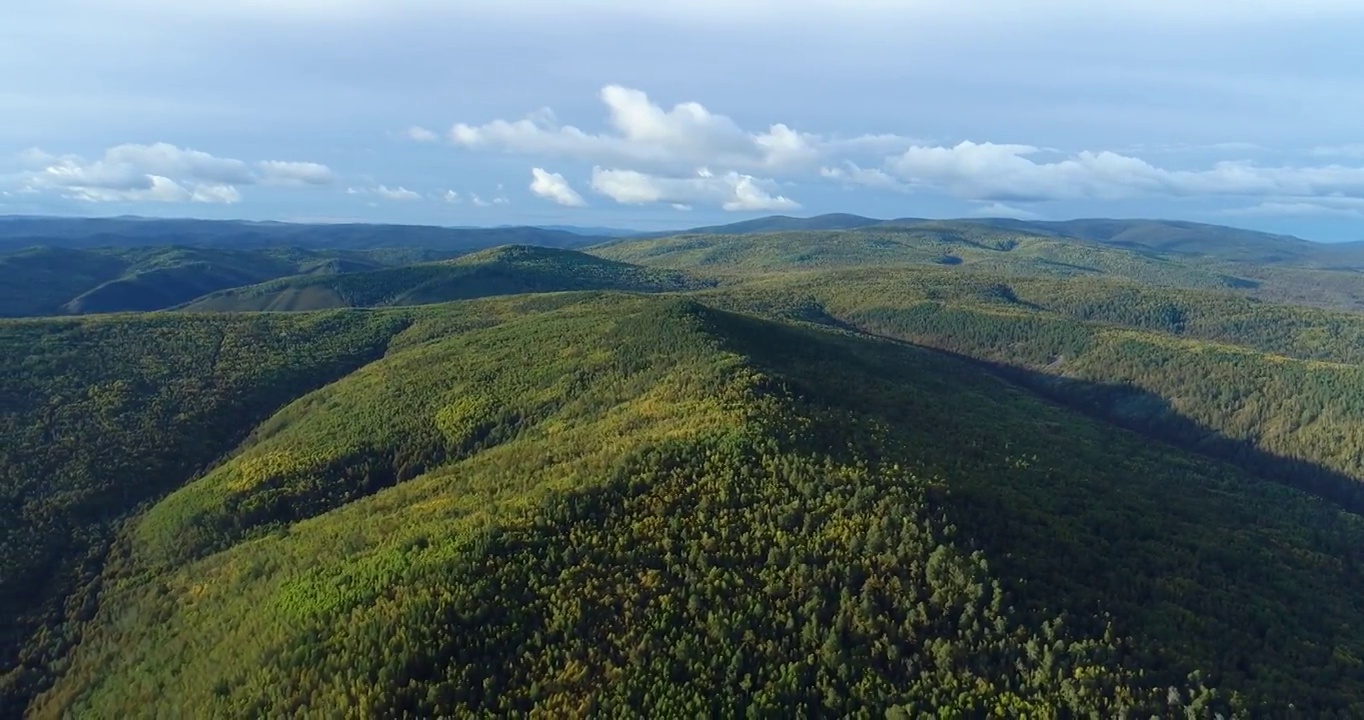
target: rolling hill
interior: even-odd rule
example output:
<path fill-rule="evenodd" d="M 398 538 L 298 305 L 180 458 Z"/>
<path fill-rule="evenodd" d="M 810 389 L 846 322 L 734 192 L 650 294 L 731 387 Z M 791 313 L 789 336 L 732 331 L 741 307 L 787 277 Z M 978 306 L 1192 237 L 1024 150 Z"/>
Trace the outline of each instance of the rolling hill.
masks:
<path fill-rule="evenodd" d="M 189 311 L 292 311 L 347 307 L 366 307 L 431 304 L 461 299 L 531 292 L 609 289 L 644 292 L 677 291 L 700 288 L 707 284 L 682 272 L 644 268 L 571 251 L 523 246 L 508 246 L 478 252 L 450 261 L 411 265 L 368 272 L 319 276 L 298 276 L 214 293 L 186 304 L 181 309 Z"/>
<path fill-rule="evenodd" d="M 1224 226 L 1183 221 L 1139 219 L 1080 219 L 1060 221 L 1023 220 L 1004 218 L 977 218 L 950 220 L 907 218 L 884 220 L 845 214 L 827 214 L 805 218 L 773 216 L 724 225 L 700 227 L 679 233 L 652 233 L 638 237 L 665 237 L 675 235 L 744 235 L 760 233 L 839 230 L 873 228 L 910 228 L 918 230 L 967 233 L 985 228 L 1084 240 L 1117 247 L 1236 263 L 1287 264 L 1324 268 L 1339 267 L 1364 268 L 1364 243 L 1317 243 L 1295 237 Z"/>
<path fill-rule="evenodd" d="M 996 275 L 1121 278 L 1156 286 L 1201 289 L 1234 289 L 1263 300 L 1339 309 L 1364 310 L 1364 271 L 1351 268 L 1347 249 L 1284 237 L 1190 224 L 1189 230 L 1168 230 L 1177 224 L 1127 221 L 1093 221 L 1093 225 L 1080 224 L 1094 239 L 1056 234 L 1062 228 L 1010 221 L 999 227 L 980 221 L 914 221 L 889 221 L 852 230 L 830 231 L 799 230 L 748 234 L 686 234 L 663 237 L 615 239 L 590 248 L 588 252 L 620 261 L 671 269 L 696 269 L 733 275 L 876 266 L 930 265 L 988 272 Z M 1168 243 L 1149 241 L 1167 231 L 1152 228 L 1167 228 Z M 1147 244 L 1119 237 L 1137 237 L 1147 235 Z M 1207 252 L 1193 252 L 1192 247 L 1207 247 Z M 1127 227 L 1126 236 L 1112 233 Z"/>
<path fill-rule="evenodd" d="M 12 317 L 158 310 L 178 305 L 215 291 L 297 274 L 328 275 L 355 272 L 447 257 L 447 253 L 425 250 L 315 251 L 286 248 L 258 250 L 238 250 L 185 247 L 75 249 L 49 246 L 29 249 L 0 256 L 0 315 Z"/>
<path fill-rule="evenodd" d="M 1291 239 L 1224 240 L 1212 258 L 1194 252 L 1208 228 L 1091 220 L 1050 228 L 922 220 L 810 231 L 780 217 L 773 232 L 620 239 L 582 251 L 511 245 L 426 263 L 413 250 L 256 250 L 299 273 L 213 292 L 170 311 L 0 322 L 0 717 L 549 716 L 1360 717 L 1364 703 L 1364 315 L 1303 304 L 1347 304 L 1353 270 L 1314 265 Z M 49 251 L 83 284 L 139 267 L 190 265 L 201 247 Z"/>
<path fill-rule="evenodd" d="M 452 253 L 467 252 L 504 244 L 524 244 L 571 248 L 591 244 L 595 239 L 571 232 L 531 227 L 477 228 L 449 228 L 429 226 L 361 224 L 318 224 L 221 220 L 139 218 L 135 217 L 87 218 L 0 216 L 0 253 L 38 246 L 77 248 L 189 246 L 239 250 L 285 247 L 327 250 L 393 248 L 418 248 Z"/>
<path fill-rule="evenodd" d="M 29 708 L 30 716 L 123 715 L 153 706 L 166 713 L 255 716 L 350 707 L 364 714 L 656 712 L 670 714 L 957 712 L 1205 713 L 1298 708 L 1320 717 L 1358 710 L 1364 688 L 1354 671 L 1364 639 L 1349 623 L 1358 611 L 1361 520 L 1310 498 L 1039 400 L 966 362 L 899 343 L 729 314 L 684 299 L 560 295 L 555 306 L 521 309 L 481 328 L 461 324 L 495 306 L 414 308 L 413 323 L 435 323 L 452 311 L 459 329 L 411 343 L 392 341 L 385 357 L 282 408 L 221 464 L 172 492 L 130 523 L 106 568 L 97 606 L 55 685 Z"/>
<path fill-rule="evenodd" d="M 1069 276 L 1112 275 L 1160 285 L 1215 288 L 1242 287 L 1253 284 L 1243 279 L 1210 269 L 1166 260 L 1149 254 L 1108 247 L 1100 244 L 1017 231 L 999 231 L 984 226 L 906 227 L 887 226 L 844 231 L 802 231 L 763 233 L 751 235 L 685 235 L 656 239 L 627 239 L 596 245 L 588 251 L 610 259 L 672 269 L 693 268 L 744 273 L 896 265 L 936 265 L 1004 271 L 1017 274 Z"/>

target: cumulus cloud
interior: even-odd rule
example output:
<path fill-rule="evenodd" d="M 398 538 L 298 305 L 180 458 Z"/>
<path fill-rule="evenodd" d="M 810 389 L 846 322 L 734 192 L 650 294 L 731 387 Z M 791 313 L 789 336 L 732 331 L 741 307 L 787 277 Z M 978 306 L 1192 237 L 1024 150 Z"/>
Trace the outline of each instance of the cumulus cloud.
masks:
<path fill-rule="evenodd" d="M 453 190 L 446 190 L 441 196 L 442 201 L 448 204 L 459 204 L 462 200 L 462 199 L 459 193 Z"/>
<path fill-rule="evenodd" d="M 411 126 L 403 134 L 406 138 L 416 142 L 435 142 L 439 140 L 439 135 L 435 132 L 420 126 Z"/>
<path fill-rule="evenodd" d="M 269 184 L 296 185 L 324 185 L 333 183 L 336 178 L 335 174 L 328 166 L 316 163 L 308 162 L 276 161 L 263 161 L 258 163 L 262 182 Z"/>
<path fill-rule="evenodd" d="M 21 176 L 22 187 L 29 192 L 51 192 L 87 202 L 190 202 L 231 204 L 242 200 L 238 186 L 261 184 L 325 184 L 335 180 L 332 171 L 324 165 L 306 162 L 260 161 L 255 168 L 241 160 L 218 157 L 202 151 L 182 148 L 165 142 L 147 145 L 125 144 L 108 148 L 99 159 L 89 160 L 77 155 L 54 155 L 34 147 L 19 154 L 20 163 L 28 170 Z"/>
<path fill-rule="evenodd" d="M 149 174 L 211 182 L 221 184 L 252 184 L 255 179 L 248 165 L 244 161 L 217 157 L 205 152 L 182 148 L 166 143 L 157 143 L 149 145 L 123 144 L 106 150 L 102 163 L 131 168 Z"/>
<path fill-rule="evenodd" d="M 549 172 L 539 167 L 531 168 L 532 178 L 530 190 L 536 195 L 561 205 L 572 207 L 582 207 L 587 204 L 580 194 L 573 189 L 561 174 Z"/>
<path fill-rule="evenodd" d="M 399 201 L 413 201 L 422 199 L 421 194 L 401 186 L 394 188 L 390 188 L 382 184 L 372 190 L 374 194 L 386 200 Z"/>
<path fill-rule="evenodd" d="M 706 164 L 742 171 L 787 172 L 815 167 L 822 158 L 858 154 L 891 152 L 912 145 L 913 140 L 892 135 L 863 136 L 841 139 L 801 132 L 779 122 L 760 132 L 748 132 L 726 116 L 714 113 L 698 102 L 683 102 L 668 110 L 653 102 L 644 91 L 610 84 L 601 90 L 600 98 L 607 108 L 609 132 L 591 133 L 570 125 L 560 125 L 552 111 L 545 109 L 516 121 L 496 120 L 480 125 L 456 124 L 448 134 L 456 146 L 650 168 L 665 171 L 685 171 Z"/>
<path fill-rule="evenodd" d="M 771 189 L 774 181 L 823 181 L 876 190 L 938 194 L 1010 209 L 1012 217 L 1033 212 L 1019 204 L 1055 201 L 1109 201 L 1156 197 L 1252 198 L 1301 200 L 1329 196 L 1364 197 L 1364 168 L 1344 163 L 1342 159 L 1364 155 L 1364 148 L 1349 146 L 1315 149 L 1313 156 L 1341 159 L 1329 165 L 1264 165 L 1246 159 L 1194 162 L 1209 153 L 1244 157 L 1263 150 L 1251 144 L 1230 142 L 1149 150 L 1169 156 L 1172 148 L 1183 161 L 1178 167 L 1164 167 L 1131 153 L 1106 150 L 1063 151 L 1030 145 L 966 140 L 952 145 L 925 143 L 897 133 L 838 138 L 799 130 L 778 122 L 761 131 L 747 130 L 728 117 L 690 100 L 665 109 L 640 90 L 609 84 L 599 92 L 607 111 L 606 131 L 592 132 L 559 123 L 550 109 L 540 110 L 516 121 L 496 120 L 480 125 L 456 124 L 449 133 L 450 142 L 464 148 L 582 160 L 594 164 L 592 190 L 621 203 L 716 204 L 729 209 L 789 210 L 799 205 Z M 537 194 L 551 191 L 552 181 L 536 179 Z M 717 175 L 696 172 L 698 168 L 717 168 Z"/>
<path fill-rule="evenodd" d="M 703 170 L 693 177 L 662 177 L 631 170 L 595 168 L 592 174 L 591 185 L 594 191 L 623 204 L 667 203 L 675 206 L 696 203 L 718 204 L 727 211 L 777 211 L 798 209 L 801 205 L 786 197 L 772 194 L 774 182 L 731 171 L 720 176 Z"/>
<path fill-rule="evenodd" d="M 878 168 L 863 168 L 852 162 L 846 162 L 843 167 L 825 167 L 820 169 L 820 174 L 823 178 L 840 182 L 844 184 L 882 189 L 907 190 L 908 186 L 903 184 L 890 174 Z"/>
<path fill-rule="evenodd" d="M 1055 160 L 1038 159 L 1041 149 L 1023 145 L 966 142 L 950 147 L 914 147 L 887 161 L 887 168 L 897 179 L 914 187 L 941 190 L 958 197 L 976 200 L 1028 202 L 1055 200 L 1109 200 L 1156 196 L 1185 197 L 1223 197 L 1252 196 L 1273 197 L 1364 196 L 1364 168 L 1335 165 L 1312 167 L 1264 166 L 1248 161 L 1222 161 L 1204 169 L 1176 170 L 1161 168 L 1138 158 L 1110 152 L 1084 152 Z"/>
<path fill-rule="evenodd" d="M 971 214 L 979 217 L 992 218 L 1011 218 L 1025 220 L 1034 220 L 1043 218 L 1038 213 L 999 202 L 993 202 L 975 207 Z"/>

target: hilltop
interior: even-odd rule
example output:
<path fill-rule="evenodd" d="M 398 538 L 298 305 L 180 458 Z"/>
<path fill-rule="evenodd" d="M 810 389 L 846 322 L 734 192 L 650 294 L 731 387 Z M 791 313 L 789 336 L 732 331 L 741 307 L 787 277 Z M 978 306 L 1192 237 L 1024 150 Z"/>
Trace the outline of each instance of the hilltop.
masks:
<path fill-rule="evenodd" d="M 213 280 L 282 273 L 188 298 L 171 309 L 0 321 L 0 717 L 353 715 L 362 717 L 518 715 L 970 717 L 1356 717 L 1364 712 L 1364 553 L 1364 318 L 1357 270 L 1322 262 L 1313 243 L 1212 227 L 1114 220 L 1019 226 L 1012 221 L 881 221 L 838 215 L 814 230 L 780 217 L 758 232 L 596 239 L 584 250 L 512 244 L 474 250 L 161 247 L 35 249 L 0 259 L 28 288 L 6 301 L 76 313 L 159 305 Z"/>
<path fill-rule="evenodd" d="M 168 496 L 135 522 L 69 670 L 31 709 L 38 718 L 66 711 L 116 715 L 151 703 L 242 716 L 342 706 L 427 715 L 459 707 L 490 712 L 608 712 L 644 704 L 662 712 L 740 714 L 748 708 L 845 713 L 928 708 L 1161 712 L 1173 701 L 1201 712 L 1292 702 L 1324 712 L 1360 700 L 1347 668 L 1364 638 L 1338 634 L 1360 589 L 1357 573 L 1330 560 L 1364 535 L 1358 520 L 1309 499 L 1039 401 L 964 362 L 903 345 L 752 319 L 681 300 L 603 297 L 507 317 L 494 325 L 432 336 L 290 404 L 265 423 L 226 462 Z"/>
<path fill-rule="evenodd" d="M 643 292 L 677 291 L 702 288 L 706 283 L 681 272 L 653 269 L 612 261 L 572 251 L 522 246 L 504 246 L 470 254 L 454 260 L 364 272 L 323 276 L 307 275 L 284 278 L 261 284 L 217 292 L 185 304 L 181 309 L 191 311 L 313 310 L 330 308 L 433 304 L 461 299 L 531 292 L 610 289 Z"/>
<path fill-rule="evenodd" d="M 58 247 L 36 247 L 0 257 L 0 316 L 34 316 L 159 310 L 169 308 L 216 291 L 294 275 L 329 275 L 370 270 L 451 256 L 438 251 L 418 250 L 317 251 L 288 248 L 256 250 L 237 250 L 174 246 L 168 247 L 77 249 Z"/>
<path fill-rule="evenodd" d="M 592 238 L 566 231 L 523 226 L 496 228 L 448 228 L 432 226 L 348 223 L 320 224 L 226 220 L 121 218 L 85 218 L 0 216 L 0 252 L 43 246 L 74 248 L 189 246 L 234 249 L 254 249 L 276 247 L 336 250 L 340 249 L 417 248 L 445 251 L 468 251 L 506 244 L 527 244 L 554 247 L 579 247 L 592 242 Z"/>

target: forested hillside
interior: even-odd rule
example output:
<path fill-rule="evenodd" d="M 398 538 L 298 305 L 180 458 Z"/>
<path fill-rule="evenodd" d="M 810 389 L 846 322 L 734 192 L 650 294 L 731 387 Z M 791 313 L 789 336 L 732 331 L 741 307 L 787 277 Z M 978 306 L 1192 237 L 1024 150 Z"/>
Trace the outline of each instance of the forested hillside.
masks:
<path fill-rule="evenodd" d="M 225 249 L 265 249 L 285 247 L 330 250 L 370 250 L 378 248 L 415 248 L 448 252 L 468 252 L 498 245 L 517 244 L 570 248 L 591 244 L 594 239 L 576 233 L 531 227 L 461 228 L 409 225 L 262 222 L 189 219 L 159 219 L 134 217 L 92 218 L 25 216 L 0 216 L 0 253 L 39 246 L 88 249 L 99 248 L 139 248 L 177 246 Z"/>
<path fill-rule="evenodd" d="M 1364 309 L 1364 253 L 1349 246 L 1332 246 L 1295 239 L 1197 224 L 1118 221 L 1087 221 L 1078 225 L 995 221 L 905 221 L 890 221 L 835 230 L 775 229 L 749 234 L 714 232 L 612 240 L 587 250 L 602 257 L 654 267 L 746 275 L 877 266 L 931 266 L 1009 275 L 1066 278 L 1101 277 L 1125 279 L 1152 286 L 1195 289 L 1230 289 L 1261 300 L 1354 310 Z"/>
<path fill-rule="evenodd" d="M 450 253 L 426 250 L 313 251 L 285 248 L 258 250 L 237 250 L 184 247 L 81 250 L 49 246 L 32 248 L 0 256 L 0 316 L 34 316 L 159 310 L 176 306 L 212 292 L 286 276 L 301 275 L 318 276 L 363 271 L 448 257 Z"/>
<path fill-rule="evenodd" d="M 39 312 L 86 312 L 164 303 L 199 286 L 267 270 L 283 274 L 178 300 L 178 310 L 0 322 L 0 717 L 836 716 L 841 717 L 1361 717 L 1364 701 L 1364 315 L 1352 311 L 1357 272 L 1295 239 L 1160 222 L 882 221 L 845 216 L 766 219 L 696 235 L 620 239 L 582 251 L 509 244 L 436 261 L 429 249 L 45 248 L 0 258 L 0 268 L 29 284 L 5 297 Z"/>
<path fill-rule="evenodd" d="M 889 708 L 1030 714 L 1067 708 L 1080 713 L 1242 712 L 1295 705 L 1321 716 L 1358 711 L 1363 691 L 1355 674 L 1364 638 L 1342 630 L 1358 610 L 1360 521 L 1323 503 L 1039 401 L 962 361 L 883 341 L 750 319 L 683 300 L 557 295 L 550 302 L 439 306 L 383 315 L 273 316 L 275 322 L 366 317 L 387 337 L 400 316 L 414 323 L 390 342 L 387 357 L 290 404 L 256 429 L 229 461 L 171 494 L 132 522 L 103 573 L 94 613 L 53 688 L 30 707 L 32 715 L 128 715 L 149 707 L 246 717 L 350 707 L 360 714 L 539 711 L 555 715 L 647 708 L 665 714 L 824 713 L 881 715 Z"/>
<path fill-rule="evenodd" d="M 7 697 L 34 683 L 50 653 L 61 651 L 70 621 L 88 618 L 93 609 L 103 558 L 121 520 L 212 464 L 283 403 L 345 374 L 382 354 L 389 337 L 403 328 L 402 318 L 356 315 L 311 316 L 294 319 L 264 317 L 196 318 L 149 315 L 82 321 L 14 321 L 0 324 L 0 539 L 1 687 Z"/>
<path fill-rule="evenodd" d="M 647 268 L 603 259 L 574 251 L 524 246 L 507 246 L 476 252 L 451 261 L 410 265 L 368 272 L 322 276 L 310 275 L 284 278 L 263 284 L 218 292 L 188 303 L 180 309 L 195 311 L 317 310 L 331 308 L 429 304 L 461 299 L 531 292 L 610 289 L 645 292 L 677 291 L 701 288 L 708 283 L 679 271 Z"/>

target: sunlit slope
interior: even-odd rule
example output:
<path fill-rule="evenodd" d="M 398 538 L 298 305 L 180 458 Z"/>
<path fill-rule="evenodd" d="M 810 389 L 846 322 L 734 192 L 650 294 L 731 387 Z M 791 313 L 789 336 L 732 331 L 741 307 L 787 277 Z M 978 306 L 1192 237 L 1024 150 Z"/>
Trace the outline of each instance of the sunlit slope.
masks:
<path fill-rule="evenodd" d="M 429 304 L 471 298 L 521 293 L 603 289 L 644 292 L 676 291 L 702 287 L 702 282 L 676 271 L 650 269 L 608 260 L 568 250 L 522 246 L 508 246 L 474 253 L 451 261 L 410 265 L 370 272 L 328 276 L 299 276 L 216 293 L 187 304 L 183 309 L 193 311 L 290 311 L 345 307 L 363 307 Z"/>
<path fill-rule="evenodd" d="M 884 714 L 885 709 L 1043 715 L 1063 709 L 1114 718 L 1124 707 L 1151 714 L 1297 707 L 1318 716 L 1360 709 L 1359 567 L 1351 552 L 1364 538 L 1358 520 L 1307 498 L 1048 405 L 961 361 L 900 345 L 732 316 L 686 300 L 607 296 L 445 337 L 434 333 L 281 410 L 227 463 L 160 502 L 131 528 L 93 624 L 58 685 L 31 708 L 33 717 L 161 712 L 252 717 L 342 710 L 347 715 L 543 714 Z"/>
<path fill-rule="evenodd" d="M 746 234 L 698 234 L 614 240 L 588 249 L 601 257 L 654 267 L 740 276 L 868 267 L 886 268 L 917 266 L 949 268 L 960 274 L 979 272 L 1018 277 L 1123 279 L 1154 287 L 1234 291 L 1260 300 L 1351 310 L 1364 309 L 1364 274 L 1344 259 L 1338 263 L 1328 260 L 1334 251 L 1345 259 L 1346 249 L 1289 238 L 1250 233 L 1257 239 L 1244 248 L 1238 239 L 1245 233 L 1225 228 L 1186 230 L 1169 226 L 1172 241 L 1165 245 L 1155 240 L 1164 224 L 1119 223 L 1120 227 L 1141 228 L 1145 243 L 1063 236 L 965 221 L 913 222 L 901 227 L 893 224 L 838 231 L 793 231 Z M 1196 252 L 1192 237 L 1208 236 L 1207 252 Z"/>
<path fill-rule="evenodd" d="M 1159 258 L 1150 254 L 1083 241 L 973 225 L 950 225 L 939 228 L 876 227 L 842 231 L 799 231 L 762 233 L 747 235 L 685 235 L 654 239 L 623 239 L 590 248 L 590 252 L 611 259 L 662 268 L 763 272 L 871 266 L 926 265 L 961 266 L 1023 274 L 1060 276 L 1111 275 L 1159 285 L 1218 288 L 1245 285 L 1242 280 L 1223 273 Z"/>

